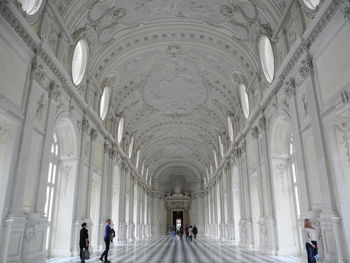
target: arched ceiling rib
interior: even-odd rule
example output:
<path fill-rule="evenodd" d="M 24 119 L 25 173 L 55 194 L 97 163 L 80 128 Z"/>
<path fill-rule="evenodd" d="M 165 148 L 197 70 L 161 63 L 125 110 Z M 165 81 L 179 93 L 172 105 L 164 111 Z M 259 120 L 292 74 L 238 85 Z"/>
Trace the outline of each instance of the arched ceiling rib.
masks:
<path fill-rule="evenodd" d="M 286 4 L 287 0 L 190 0 L 55 0 L 55 5 L 75 40 L 85 37 L 90 45 L 89 74 L 97 84 L 102 86 L 110 78 L 114 79 L 112 87 L 113 93 L 110 110 L 117 116 L 125 116 L 125 138 L 122 143 L 125 151 L 132 136 L 134 140 L 134 152 L 140 150 L 140 160 L 149 170 L 150 176 L 160 189 L 175 179 L 184 182 L 195 181 L 200 186 L 209 166 L 214 164 L 214 148 L 220 161 L 218 137 L 221 137 L 224 145 L 228 146 L 227 116 L 235 114 L 241 107 L 238 91 L 239 79 L 247 83 L 260 68 L 256 42 L 262 31 L 270 35 L 278 25 Z"/>

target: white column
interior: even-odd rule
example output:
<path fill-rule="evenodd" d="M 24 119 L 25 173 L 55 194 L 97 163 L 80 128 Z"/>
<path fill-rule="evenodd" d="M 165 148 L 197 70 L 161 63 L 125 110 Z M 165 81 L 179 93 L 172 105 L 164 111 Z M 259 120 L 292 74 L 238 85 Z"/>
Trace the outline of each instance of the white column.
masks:
<path fill-rule="evenodd" d="M 127 227 L 128 232 L 127 236 L 129 241 L 134 241 L 135 237 L 135 233 L 134 214 L 134 187 L 135 181 L 133 175 L 132 177 L 130 173 L 128 173 L 129 177 L 129 196 L 128 200 L 129 206 L 128 216 L 128 220 L 127 225 L 128 223 L 128 229 Z"/>
<path fill-rule="evenodd" d="M 116 172 L 120 174 L 120 182 L 119 199 L 118 197 L 119 203 L 118 224 L 118 228 L 117 235 L 118 241 L 126 242 L 126 234 L 125 209 L 125 204 L 126 200 L 125 199 L 126 183 L 124 169 L 124 164 L 119 160 L 120 165 L 116 166 L 118 171 Z"/>
<path fill-rule="evenodd" d="M 234 224 L 239 222 L 234 222 L 234 216 L 233 197 L 233 190 L 232 173 L 233 165 L 232 160 L 231 160 L 228 165 L 226 174 L 227 192 L 227 211 L 228 219 L 227 217 L 228 231 L 228 240 L 232 241 L 235 239 L 234 228 Z"/>

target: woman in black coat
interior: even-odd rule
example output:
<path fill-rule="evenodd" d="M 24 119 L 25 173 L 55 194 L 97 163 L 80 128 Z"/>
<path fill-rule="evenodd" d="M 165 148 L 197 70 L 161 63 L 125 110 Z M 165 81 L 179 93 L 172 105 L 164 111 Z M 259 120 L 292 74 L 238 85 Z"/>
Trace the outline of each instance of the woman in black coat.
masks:
<path fill-rule="evenodd" d="M 80 226 L 82 226 L 82 229 L 80 231 L 80 238 L 79 242 L 80 250 L 80 256 L 81 262 L 85 263 L 84 254 L 84 250 L 87 249 L 88 249 L 89 243 L 89 237 L 87 227 L 87 223 L 84 223 Z"/>

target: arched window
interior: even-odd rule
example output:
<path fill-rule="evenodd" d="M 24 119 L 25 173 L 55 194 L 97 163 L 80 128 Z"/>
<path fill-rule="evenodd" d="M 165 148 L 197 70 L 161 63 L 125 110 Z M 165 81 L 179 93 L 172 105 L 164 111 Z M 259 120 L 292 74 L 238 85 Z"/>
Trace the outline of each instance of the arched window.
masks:
<path fill-rule="evenodd" d="M 259 40 L 259 49 L 261 64 L 264 75 L 267 81 L 270 83 L 273 81 L 274 77 L 274 55 L 270 39 L 265 35 L 262 35 Z"/>
<path fill-rule="evenodd" d="M 117 139 L 119 144 L 122 140 L 124 127 L 124 119 L 123 116 L 119 121 L 118 128 Z"/>
<path fill-rule="evenodd" d="M 22 5 L 22 9 L 29 15 L 34 15 L 40 8 L 42 4 L 42 0 L 20 0 L 20 2 Z"/>
<path fill-rule="evenodd" d="M 227 120 L 228 128 L 229 136 L 232 143 L 234 139 L 233 129 L 233 126 L 232 121 L 230 116 L 227 116 Z"/>
<path fill-rule="evenodd" d="M 57 178 L 58 169 L 59 157 L 59 151 L 58 138 L 56 134 L 56 132 L 53 137 L 53 142 L 51 146 L 51 154 L 49 166 L 48 177 L 46 192 L 46 200 L 44 212 L 47 219 L 49 223 L 48 226 L 46 242 L 45 249 L 48 250 L 51 230 L 52 216 L 54 200 L 55 193 L 55 189 Z"/>
<path fill-rule="evenodd" d="M 84 76 L 86 68 L 87 63 L 88 51 L 88 45 L 85 39 L 80 39 L 77 43 L 74 50 L 73 54 L 72 63 L 72 77 L 73 83 L 78 86 L 81 82 Z"/>
<path fill-rule="evenodd" d="M 310 9 L 316 9 L 320 2 L 320 0 L 303 0 L 306 6 Z"/>
<path fill-rule="evenodd" d="M 249 99 L 246 91 L 246 87 L 243 83 L 242 85 L 241 83 L 240 88 L 241 102 L 244 114 L 247 119 L 249 115 Z"/>
<path fill-rule="evenodd" d="M 294 143 L 292 135 L 290 138 L 289 147 L 289 153 L 290 169 L 292 177 L 293 191 L 295 198 L 296 210 L 298 218 L 300 215 L 299 196 L 298 189 L 298 185 L 296 172 L 295 159 L 295 148 Z"/>
<path fill-rule="evenodd" d="M 109 106 L 110 98 L 110 87 L 106 86 L 103 91 L 103 93 L 100 102 L 100 117 L 103 121 L 107 115 Z"/>

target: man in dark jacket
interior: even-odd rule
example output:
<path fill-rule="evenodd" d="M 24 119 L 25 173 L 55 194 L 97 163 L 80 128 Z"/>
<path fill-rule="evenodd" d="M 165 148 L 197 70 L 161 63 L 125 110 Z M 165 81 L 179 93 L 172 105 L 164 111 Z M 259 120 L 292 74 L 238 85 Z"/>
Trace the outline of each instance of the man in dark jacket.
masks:
<path fill-rule="evenodd" d="M 101 261 L 103 261 L 103 257 L 105 258 L 104 262 L 111 262 L 107 259 L 108 257 L 108 253 L 111 240 L 112 236 L 112 232 L 111 223 L 112 223 L 111 219 L 107 219 L 106 222 L 104 234 L 104 239 L 106 247 L 105 250 L 99 259 Z"/>
<path fill-rule="evenodd" d="M 80 238 L 79 242 L 80 252 L 80 256 L 81 262 L 85 262 L 84 254 L 84 250 L 87 249 L 88 249 L 89 243 L 89 237 L 87 227 L 87 223 L 84 223 L 80 226 L 82 226 L 82 229 L 80 231 Z"/>

